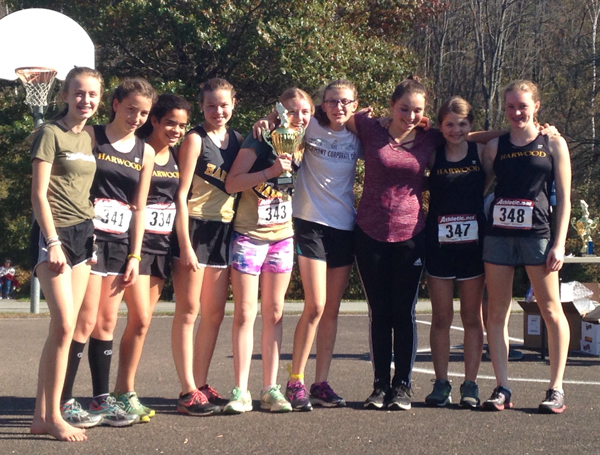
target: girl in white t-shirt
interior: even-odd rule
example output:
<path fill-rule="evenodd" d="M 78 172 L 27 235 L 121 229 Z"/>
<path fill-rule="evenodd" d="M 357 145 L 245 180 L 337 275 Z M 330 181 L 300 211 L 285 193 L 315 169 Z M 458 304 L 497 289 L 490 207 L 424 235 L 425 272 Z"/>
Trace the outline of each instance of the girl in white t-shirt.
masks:
<path fill-rule="evenodd" d="M 329 407 L 345 406 L 345 401 L 334 392 L 327 382 L 337 331 L 337 319 L 342 296 L 347 286 L 354 257 L 354 239 L 353 232 L 356 213 L 354 206 L 354 184 L 357 158 L 361 155 L 361 145 L 358 138 L 344 126 L 357 109 L 357 90 L 353 84 L 345 80 L 337 80 L 330 83 L 324 90 L 322 105 L 310 122 L 305 134 L 306 147 L 295 187 L 293 206 L 295 241 L 299 267 L 305 294 L 304 309 L 295 331 L 291 374 L 286 389 L 286 395 L 294 410 L 310 411 L 313 404 Z M 310 388 L 310 397 L 304 382 L 304 372 L 316 333 L 317 339 L 317 360 L 315 381 Z"/>

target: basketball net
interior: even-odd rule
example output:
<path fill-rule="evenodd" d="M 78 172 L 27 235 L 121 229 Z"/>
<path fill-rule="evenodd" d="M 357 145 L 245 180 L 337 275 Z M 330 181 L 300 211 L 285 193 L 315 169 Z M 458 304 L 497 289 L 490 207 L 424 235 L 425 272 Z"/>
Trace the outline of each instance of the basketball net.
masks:
<path fill-rule="evenodd" d="M 57 71 L 51 68 L 35 67 L 30 67 L 28 68 L 17 68 L 15 72 L 25 87 L 26 91 L 26 98 L 25 103 L 31 107 L 48 107 L 48 95 L 54 83 Z"/>

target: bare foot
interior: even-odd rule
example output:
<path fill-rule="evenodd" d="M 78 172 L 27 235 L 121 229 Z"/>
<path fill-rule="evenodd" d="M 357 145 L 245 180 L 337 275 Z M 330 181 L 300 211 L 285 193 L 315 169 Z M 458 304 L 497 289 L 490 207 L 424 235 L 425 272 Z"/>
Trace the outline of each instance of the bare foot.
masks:
<path fill-rule="evenodd" d="M 33 422 L 30 430 L 32 434 L 47 434 L 55 438 L 60 441 L 73 442 L 79 442 L 87 440 L 87 437 L 85 433 L 85 429 L 79 429 L 72 426 L 62 419 L 56 423 L 44 422 L 40 426 L 39 422 Z"/>
<path fill-rule="evenodd" d="M 33 434 L 47 434 L 46 425 L 46 423 L 43 418 L 39 417 L 34 417 L 30 429 L 30 433 Z"/>

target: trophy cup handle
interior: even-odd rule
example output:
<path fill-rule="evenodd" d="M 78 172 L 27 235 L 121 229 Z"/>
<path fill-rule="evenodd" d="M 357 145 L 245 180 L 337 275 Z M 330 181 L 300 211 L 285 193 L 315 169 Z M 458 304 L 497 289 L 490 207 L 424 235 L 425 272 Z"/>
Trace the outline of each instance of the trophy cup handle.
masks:
<path fill-rule="evenodd" d="M 262 132 L 262 136 L 264 141 L 268 144 L 274 149 L 274 147 L 270 139 L 271 135 L 271 132 L 267 130 L 263 129 Z"/>

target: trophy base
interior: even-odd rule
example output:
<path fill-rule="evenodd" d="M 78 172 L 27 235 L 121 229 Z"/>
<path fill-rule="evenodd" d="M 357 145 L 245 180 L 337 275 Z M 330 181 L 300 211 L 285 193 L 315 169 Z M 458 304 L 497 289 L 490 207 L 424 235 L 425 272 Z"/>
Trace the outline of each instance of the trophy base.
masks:
<path fill-rule="evenodd" d="M 594 254 L 589 254 L 585 253 L 585 254 L 580 255 L 583 257 L 598 257 Z"/>
<path fill-rule="evenodd" d="M 279 189 L 284 189 L 293 188 L 294 186 L 294 181 L 293 176 L 286 176 L 282 175 L 276 179 L 276 184 Z"/>

